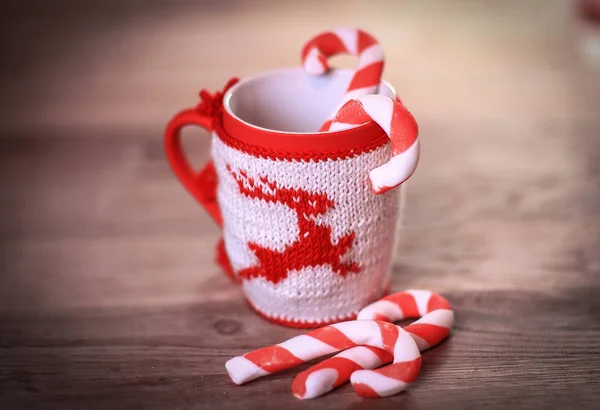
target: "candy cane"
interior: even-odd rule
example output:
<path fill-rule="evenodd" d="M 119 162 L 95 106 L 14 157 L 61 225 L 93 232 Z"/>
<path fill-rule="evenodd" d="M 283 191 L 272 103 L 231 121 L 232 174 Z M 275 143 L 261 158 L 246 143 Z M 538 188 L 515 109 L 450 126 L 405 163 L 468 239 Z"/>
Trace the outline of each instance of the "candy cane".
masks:
<path fill-rule="evenodd" d="M 358 395 L 369 395 L 374 388 L 380 396 L 392 395 L 403 390 L 418 377 L 421 365 L 419 348 L 410 335 L 400 327 L 388 322 L 369 320 L 355 320 L 330 325 L 290 339 L 280 344 L 259 349 L 231 359 L 226 364 L 226 368 L 232 380 L 237 384 L 242 384 L 253 379 L 293 367 L 301 363 L 332 353 L 360 345 L 365 345 L 381 349 L 393 356 L 393 364 L 377 370 L 361 370 L 357 383 L 353 383 Z"/>
<path fill-rule="evenodd" d="M 439 343 L 447 337 L 453 325 L 454 317 L 449 303 L 440 295 L 424 290 L 408 290 L 390 295 L 362 309 L 357 316 L 359 320 L 369 319 L 382 320 L 391 322 L 409 318 L 422 318 L 404 328 L 413 337 L 421 352 Z M 365 375 L 359 370 L 376 368 L 391 361 L 391 356 L 384 350 L 359 346 L 349 349 L 298 374 L 292 385 L 292 391 L 295 396 L 302 399 L 308 399 L 317 397 L 350 380 L 357 391 L 362 391 L 362 395 L 376 397 L 384 395 L 379 384 L 364 386 Z"/>
<path fill-rule="evenodd" d="M 359 65 L 345 92 L 343 99 L 318 131 L 329 131 L 334 115 L 345 102 L 353 98 L 368 94 L 376 94 L 382 75 L 384 60 L 383 50 L 374 37 L 362 30 L 350 28 L 339 28 L 317 35 L 304 45 L 302 52 L 302 63 L 305 70 L 308 74 L 319 75 L 323 74 L 329 69 L 327 59 L 337 54 L 346 53 L 359 57 Z"/>
<path fill-rule="evenodd" d="M 392 149 L 392 157 L 388 162 L 370 171 L 369 175 L 372 191 L 376 194 L 381 194 L 401 184 L 409 178 L 415 170 L 418 163 L 420 150 L 418 135 L 418 126 L 414 118 L 410 113 L 400 102 L 389 97 L 378 95 L 366 95 L 345 103 L 336 115 L 331 126 L 331 131 L 347 129 L 371 121 L 376 122 L 386 133 L 391 141 Z"/>

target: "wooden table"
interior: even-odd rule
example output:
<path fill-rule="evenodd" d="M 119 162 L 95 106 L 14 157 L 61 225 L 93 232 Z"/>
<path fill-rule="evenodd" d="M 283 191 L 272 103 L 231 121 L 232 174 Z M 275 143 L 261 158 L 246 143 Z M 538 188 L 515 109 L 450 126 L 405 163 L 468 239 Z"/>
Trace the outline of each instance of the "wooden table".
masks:
<path fill-rule="evenodd" d="M 597 408 L 600 394 L 600 90 L 598 61 L 585 55 L 593 30 L 579 24 L 564 1 L 462 2 L 425 1 L 380 3 L 303 1 L 303 8 L 284 2 L 62 2 L 47 3 L 27 1 L 2 6 L 2 129 L 0 142 L 0 408 L 167 408 L 268 409 L 346 408 L 350 409 Z M 199 87 L 220 88 L 231 75 L 247 76 L 272 68 L 297 65 L 300 44 L 315 32 L 339 24 L 359 24 L 379 37 L 388 54 L 386 74 L 420 122 L 423 155 L 420 167 L 410 183 L 405 222 L 393 267 L 393 289 L 428 288 L 446 295 L 456 309 L 456 326 L 449 340 L 424 354 L 422 376 L 407 392 L 382 400 L 360 400 L 348 385 L 312 402 L 295 400 L 289 390 L 297 368 L 237 388 L 228 379 L 223 364 L 228 358 L 300 333 L 262 321 L 243 303 L 239 288 L 227 280 L 211 260 L 218 229 L 179 185 L 166 164 L 161 143 L 163 125 L 176 110 L 194 103 Z M 199 165 L 207 159 L 208 140 L 199 134 L 188 137 L 189 151 Z M 353 60 L 341 58 L 339 64 L 353 65 Z"/>

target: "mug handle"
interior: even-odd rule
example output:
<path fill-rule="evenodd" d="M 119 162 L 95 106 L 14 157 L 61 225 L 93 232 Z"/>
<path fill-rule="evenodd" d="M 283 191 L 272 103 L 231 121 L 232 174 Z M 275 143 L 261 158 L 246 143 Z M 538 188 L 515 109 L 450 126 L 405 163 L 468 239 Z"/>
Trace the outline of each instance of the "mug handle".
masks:
<path fill-rule="evenodd" d="M 183 149 L 181 142 L 181 130 L 186 126 L 193 125 L 204 129 L 209 132 L 213 132 L 212 122 L 214 117 L 202 114 L 194 109 L 187 109 L 175 115 L 168 124 L 164 136 L 164 146 L 169 163 L 176 176 L 192 196 L 196 198 L 218 225 L 221 229 L 223 225 L 221 213 L 216 197 L 218 180 L 213 161 L 209 161 L 199 172 L 195 171 L 189 163 Z"/>

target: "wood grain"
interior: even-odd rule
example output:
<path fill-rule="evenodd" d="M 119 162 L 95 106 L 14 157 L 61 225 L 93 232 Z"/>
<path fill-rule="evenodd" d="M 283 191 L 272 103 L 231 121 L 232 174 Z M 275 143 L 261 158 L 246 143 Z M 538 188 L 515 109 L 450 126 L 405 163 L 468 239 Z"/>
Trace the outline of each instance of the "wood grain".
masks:
<path fill-rule="evenodd" d="M 0 408 L 291 409 L 345 408 L 350 409 L 474 409 L 597 408 L 600 396 L 600 82 L 596 61 L 582 52 L 591 30 L 579 24 L 565 1 L 510 1 L 302 2 L 303 7 L 286 2 L 191 1 L 53 2 L 53 6 L 30 0 L 1 5 L 3 105 L 0 140 Z M 423 154 L 418 171 L 410 182 L 404 222 L 393 268 L 393 289 L 429 288 L 444 294 L 455 307 L 457 322 L 450 339 L 425 354 L 421 379 L 405 393 L 382 400 L 359 400 L 349 385 L 314 401 L 293 399 L 289 388 L 300 367 L 238 387 L 227 378 L 223 363 L 231 357 L 300 333 L 262 321 L 243 303 L 239 288 L 226 279 L 212 261 L 218 229 L 177 182 L 166 164 L 161 143 L 163 126 L 175 111 L 194 102 L 200 86 L 217 89 L 232 75 L 245 76 L 269 69 L 299 64 L 297 52 L 303 41 L 319 30 L 341 24 L 358 24 L 378 36 L 388 54 L 386 76 L 396 86 L 419 121 Z M 190 131 L 185 144 L 196 165 L 208 159 L 208 138 Z"/>

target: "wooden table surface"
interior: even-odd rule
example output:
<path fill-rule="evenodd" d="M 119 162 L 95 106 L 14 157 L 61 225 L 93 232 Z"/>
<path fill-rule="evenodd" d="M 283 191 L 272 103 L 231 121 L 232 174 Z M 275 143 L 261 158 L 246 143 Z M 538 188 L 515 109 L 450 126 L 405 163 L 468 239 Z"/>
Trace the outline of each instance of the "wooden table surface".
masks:
<path fill-rule="evenodd" d="M 2 97 L 0 147 L 0 408 L 92 408 L 347 409 L 597 408 L 600 397 L 600 63 L 593 28 L 580 24 L 568 2 L 556 0 L 516 1 L 301 2 L 171 1 L 46 2 L 25 0 L 1 5 Z M 218 229 L 177 182 L 165 161 L 161 140 L 164 124 L 176 110 L 195 103 L 199 88 L 219 89 L 231 75 L 246 76 L 270 69 L 297 65 L 301 43 L 316 32 L 337 25 L 360 25 L 378 36 L 387 52 L 386 78 L 395 85 L 420 124 L 423 159 L 409 186 L 406 216 L 393 267 L 393 290 L 422 287 L 443 293 L 455 307 L 456 325 L 448 341 L 424 354 L 421 378 L 403 394 L 382 400 L 361 400 L 348 385 L 316 400 L 300 401 L 291 396 L 290 385 L 299 368 L 237 387 L 227 377 L 223 363 L 231 357 L 300 334 L 259 319 L 242 300 L 239 288 L 227 280 L 211 260 Z M 187 132 L 186 143 L 197 165 L 208 159 L 206 136 Z M 352 66 L 355 60 L 341 58 L 338 64 Z"/>

